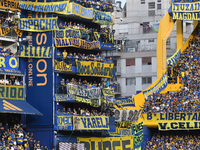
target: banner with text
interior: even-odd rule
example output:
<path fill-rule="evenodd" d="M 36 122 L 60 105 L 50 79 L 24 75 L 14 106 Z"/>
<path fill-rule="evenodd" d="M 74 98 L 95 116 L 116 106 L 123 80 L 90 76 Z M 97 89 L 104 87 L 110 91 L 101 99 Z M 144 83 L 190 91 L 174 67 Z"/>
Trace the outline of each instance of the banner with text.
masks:
<path fill-rule="evenodd" d="M 56 130 L 73 130 L 72 119 L 73 119 L 72 116 L 66 115 L 68 116 L 64 115 L 62 116 L 56 116 L 57 121 L 56 124 L 57 122 L 56 126 Z"/>
<path fill-rule="evenodd" d="M 145 101 L 148 97 L 149 96 L 156 93 L 159 93 L 167 87 L 168 81 L 167 73 L 165 71 L 165 73 L 160 79 L 156 85 L 147 90 L 143 91 L 143 92 L 145 99 Z"/>
<path fill-rule="evenodd" d="M 200 20 L 200 15 L 199 13 L 200 9 L 199 5 L 200 7 L 200 3 L 198 0 L 198 2 L 180 3 L 172 3 L 172 16 L 174 20 Z"/>
<path fill-rule="evenodd" d="M 10 28 L 8 27 L 0 27 L 0 36 L 4 36 L 8 34 L 10 32 Z"/>
<path fill-rule="evenodd" d="M 93 22 L 97 23 L 101 25 L 113 25 L 114 23 L 114 16 L 111 16 L 113 15 L 109 12 L 104 12 L 97 10 L 93 10 Z"/>
<path fill-rule="evenodd" d="M 38 32 L 43 32 L 48 31 L 57 30 L 59 29 L 57 23 L 57 18 L 55 17 L 53 18 L 16 18 L 15 21 L 18 25 L 18 29 L 27 31 Z"/>
<path fill-rule="evenodd" d="M 74 130 L 109 130 L 109 117 L 107 116 L 73 116 L 73 124 Z"/>
<path fill-rule="evenodd" d="M 18 5 L 19 7 L 19 1 L 11 0 L 0 0 L 0 9 L 8 9 L 14 11 L 20 11 L 21 13 L 21 9 L 19 9 Z"/>
<path fill-rule="evenodd" d="M 9 69 L 18 70 L 18 64 L 19 66 L 18 62 L 18 58 L 17 57 L 5 56 L 0 56 L 0 63 L 1 61 L 0 65 L 0 69 Z"/>
<path fill-rule="evenodd" d="M 90 61 L 76 61 L 77 71 L 78 75 L 83 76 L 93 76 L 104 77 L 111 78 L 113 77 L 114 67 L 113 69 L 114 65 L 113 63 L 105 63 Z"/>
<path fill-rule="evenodd" d="M 134 142 L 133 140 L 133 136 L 126 136 L 122 137 L 110 137 L 100 138 L 102 137 L 96 138 L 98 137 L 93 137 L 87 138 L 77 137 L 77 143 L 84 143 L 85 149 L 86 150 L 133 150 L 133 146 Z"/>
<path fill-rule="evenodd" d="M 171 64 L 170 67 L 174 67 L 177 63 L 179 60 L 181 53 L 181 49 L 177 50 L 179 51 L 175 51 L 177 52 L 171 57 L 167 59 L 167 65 Z"/>
<path fill-rule="evenodd" d="M 19 48 L 18 53 L 20 58 L 21 57 L 37 58 L 52 58 L 54 53 L 55 47 L 51 47 L 37 46 L 38 47 L 30 46 L 26 47 L 25 45 L 20 45 Z"/>
<path fill-rule="evenodd" d="M 147 121 L 153 121 L 162 122 L 160 121 L 165 122 L 165 121 L 168 122 L 172 121 L 176 122 L 177 120 L 177 122 L 181 121 L 179 122 L 190 121 L 200 121 L 200 113 L 198 112 L 196 113 L 148 113 L 142 114 L 144 120 Z"/>
<path fill-rule="evenodd" d="M 200 121 L 196 122 L 191 121 L 187 122 L 180 122 L 176 121 L 178 122 L 170 122 L 162 123 L 158 123 L 158 129 L 161 130 L 165 130 L 163 131 L 168 130 L 195 130 L 200 129 Z"/>
<path fill-rule="evenodd" d="M 18 86 L 8 85 L 10 86 L 6 85 L 0 85 L 0 99 L 7 99 L 20 100 L 24 100 L 24 86 Z"/>
<path fill-rule="evenodd" d="M 130 97 L 126 97 L 124 98 L 119 98 L 115 99 L 115 104 L 119 107 L 135 107 L 135 105 L 134 98 Z"/>
<path fill-rule="evenodd" d="M 98 41 L 88 41 L 78 38 L 55 38 L 55 46 L 58 47 L 71 47 L 82 48 L 88 50 L 96 49 L 100 49 L 100 42 Z"/>
<path fill-rule="evenodd" d="M 138 119 L 140 116 L 139 117 L 141 110 L 142 109 L 136 110 L 121 110 L 115 109 L 114 113 L 115 115 L 115 121 L 130 122 L 134 121 L 138 121 Z"/>
<path fill-rule="evenodd" d="M 54 60 L 54 63 L 55 71 L 59 71 L 70 72 L 72 71 L 72 65 L 67 64 L 65 61 L 60 61 Z"/>
<path fill-rule="evenodd" d="M 110 132 L 108 133 L 112 136 L 132 136 L 133 135 L 132 128 L 132 123 L 130 122 L 115 122 L 116 130 L 115 132 Z"/>
<path fill-rule="evenodd" d="M 19 8 L 27 10 L 29 10 L 37 12 L 43 12 L 48 13 L 52 12 L 61 14 L 66 15 L 74 15 L 87 19 L 93 19 L 93 8 L 87 8 L 76 3 L 67 1 L 57 2 L 34 2 L 24 1 L 20 1 L 19 4 Z"/>

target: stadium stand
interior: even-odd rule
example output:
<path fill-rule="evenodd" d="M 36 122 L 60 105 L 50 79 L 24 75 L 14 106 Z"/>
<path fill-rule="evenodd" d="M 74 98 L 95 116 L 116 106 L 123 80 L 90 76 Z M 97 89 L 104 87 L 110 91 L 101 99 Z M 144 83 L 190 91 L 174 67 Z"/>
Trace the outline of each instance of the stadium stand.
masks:
<path fill-rule="evenodd" d="M 158 113 L 166 113 L 189 112 L 199 112 L 200 110 L 200 104 L 199 100 L 200 96 L 199 90 L 200 86 L 198 78 L 199 80 L 200 69 L 199 71 L 200 66 L 199 57 L 200 51 L 199 47 L 199 43 L 200 39 L 196 35 L 189 43 L 189 47 L 186 49 L 184 51 L 181 55 L 180 60 L 175 69 L 173 68 L 168 69 L 169 75 L 168 73 L 169 78 L 172 77 L 177 78 L 177 74 L 180 79 L 180 83 L 184 84 L 180 91 L 176 92 L 169 92 L 165 94 L 154 94 L 150 96 L 144 104 L 144 109 L 143 113 L 149 113 L 147 112 Z"/>

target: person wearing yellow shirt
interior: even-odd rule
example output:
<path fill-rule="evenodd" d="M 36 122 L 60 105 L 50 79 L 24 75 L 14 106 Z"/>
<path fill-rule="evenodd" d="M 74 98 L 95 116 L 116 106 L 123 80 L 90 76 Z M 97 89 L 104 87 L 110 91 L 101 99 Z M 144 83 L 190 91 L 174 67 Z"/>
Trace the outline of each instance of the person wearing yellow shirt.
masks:
<path fill-rule="evenodd" d="M 183 70 L 181 73 L 182 80 L 186 79 L 185 78 L 185 72 Z"/>
<path fill-rule="evenodd" d="M 63 53 L 62 53 L 64 61 L 66 58 L 67 60 L 67 54 L 68 54 L 65 49 Z"/>

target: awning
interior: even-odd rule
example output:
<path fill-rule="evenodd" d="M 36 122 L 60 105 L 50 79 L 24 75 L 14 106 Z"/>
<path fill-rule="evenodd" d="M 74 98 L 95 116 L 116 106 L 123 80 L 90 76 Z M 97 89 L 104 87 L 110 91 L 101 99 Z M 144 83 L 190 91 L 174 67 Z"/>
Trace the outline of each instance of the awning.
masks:
<path fill-rule="evenodd" d="M 23 100 L 11 100 L 5 99 L 7 100 L 1 99 L 0 100 L 0 113 L 10 113 L 25 114 L 40 115 L 42 115 L 38 110 L 33 107 L 27 102 Z"/>

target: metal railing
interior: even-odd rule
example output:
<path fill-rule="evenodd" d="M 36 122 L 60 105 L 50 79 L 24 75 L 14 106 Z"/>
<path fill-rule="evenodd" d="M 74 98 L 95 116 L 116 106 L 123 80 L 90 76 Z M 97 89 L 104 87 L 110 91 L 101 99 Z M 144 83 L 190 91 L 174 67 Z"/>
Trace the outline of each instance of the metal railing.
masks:
<path fill-rule="evenodd" d="M 9 31 L 7 31 L 8 33 L 4 35 L 1 35 L 0 33 L 0 37 L 2 37 L 12 39 L 17 39 L 18 37 L 18 36 L 14 30 L 13 28 L 9 28 Z M 6 29 L 8 29 L 8 27 L 5 27 L 1 26 L 1 30 L 4 32 L 6 32 Z"/>

